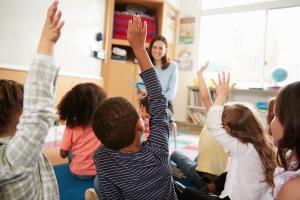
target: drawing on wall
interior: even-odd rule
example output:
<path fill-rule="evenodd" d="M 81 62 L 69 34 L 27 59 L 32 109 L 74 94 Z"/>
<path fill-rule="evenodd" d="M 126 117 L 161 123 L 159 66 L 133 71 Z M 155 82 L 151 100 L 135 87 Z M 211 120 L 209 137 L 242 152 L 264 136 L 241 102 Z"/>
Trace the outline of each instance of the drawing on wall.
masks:
<path fill-rule="evenodd" d="M 186 18 L 181 18 L 180 20 L 179 37 L 179 44 L 192 44 L 194 40 L 194 36 L 195 22 L 195 18 L 193 17 L 188 17 Z"/>
<path fill-rule="evenodd" d="M 192 71 L 193 67 L 193 65 L 192 54 L 189 48 L 184 47 L 182 48 L 178 51 L 177 59 L 176 59 L 178 63 L 179 67 L 179 70 L 182 71 Z"/>
<path fill-rule="evenodd" d="M 179 36 L 179 41 L 177 54 L 176 56 L 180 71 L 190 71 L 190 73 L 193 69 L 193 50 L 195 45 L 194 42 L 195 21 L 195 17 L 185 17 L 180 19 Z"/>

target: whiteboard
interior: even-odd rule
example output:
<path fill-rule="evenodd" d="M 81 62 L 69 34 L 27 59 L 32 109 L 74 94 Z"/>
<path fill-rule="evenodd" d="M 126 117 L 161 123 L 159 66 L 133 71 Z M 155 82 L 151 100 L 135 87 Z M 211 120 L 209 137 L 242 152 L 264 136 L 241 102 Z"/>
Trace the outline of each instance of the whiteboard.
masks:
<path fill-rule="evenodd" d="M 65 22 L 61 37 L 56 46 L 55 53 L 56 64 L 60 66 L 62 74 L 74 75 L 84 77 L 101 77 L 101 62 L 91 56 L 91 50 L 97 47 L 102 48 L 102 43 L 96 42 L 95 38 L 96 32 L 103 32 L 104 28 L 105 8 L 105 0 L 60 0 L 59 7 L 63 14 L 63 19 Z M 52 0 L 0 0 L 0 67 L 15 68 L 23 70 L 28 70 L 31 60 L 35 53 L 48 6 L 52 3 Z"/>

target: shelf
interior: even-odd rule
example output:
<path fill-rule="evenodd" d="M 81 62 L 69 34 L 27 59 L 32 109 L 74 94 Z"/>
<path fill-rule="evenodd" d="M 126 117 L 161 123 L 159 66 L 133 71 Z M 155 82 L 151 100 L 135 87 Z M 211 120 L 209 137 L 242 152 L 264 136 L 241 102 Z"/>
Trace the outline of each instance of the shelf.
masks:
<path fill-rule="evenodd" d="M 129 46 L 130 46 L 128 41 L 127 40 L 117 39 L 112 39 L 112 44 L 114 45 Z"/>
<path fill-rule="evenodd" d="M 128 41 L 129 40 L 116 39 L 112 39 L 112 45 L 128 46 L 130 47 L 130 45 Z M 150 44 L 151 43 L 146 43 L 146 48 L 148 48 Z"/>
<path fill-rule="evenodd" d="M 269 90 L 259 89 L 250 89 L 252 88 L 246 89 L 242 89 L 234 88 L 230 91 L 235 92 L 245 92 L 249 93 L 247 92 L 256 93 L 261 93 L 274 95 L 278 92 L 276 91 Z M 197 91 L 199 90 L 198 86 L 188 86 L 189 89 L 193 91 Z M 215 88 L 209 88 L 210 91 L 215 91 Z"/>
<path fill-rule="evenodd" d="M 121 65 L 131 67 L 131 66 L 135 66 L 138 65 L 132 62 L 120 60 L 117 60 L 111 59 L 111 63 L 115 65 Z"/>
<path fill-rule="evenodd" d="M 145 0 L 141 1 L 133 0 L 115 0 L 116 4 L 134 4 L 146 7 L 148 9 L 157 9 L 161 7 L 164 3 L 166 1 L 162 0 Z"/>

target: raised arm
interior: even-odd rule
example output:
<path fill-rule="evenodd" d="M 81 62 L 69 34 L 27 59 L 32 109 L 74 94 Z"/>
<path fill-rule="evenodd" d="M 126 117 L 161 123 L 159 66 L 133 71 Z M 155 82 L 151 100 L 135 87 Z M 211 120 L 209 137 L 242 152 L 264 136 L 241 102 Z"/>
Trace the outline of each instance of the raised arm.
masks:
<path fill-rule="evenodd" d="M 147 24 L 145 20 L 143 24 L 142 24 L 140 16 L 133 16 L 133 20 L 129 20 L 128 25 L 127 38 L 133 50 L 136 57 L 137 58 L 142 72 L 147 70 L 153 68 L 153 65 L 151 61 L 145 48 L 145 44 L 147 32 Z"/>
<path fill-rule="evenodd" d="M 222 122 L 222 112 L 223 114 L 224 105 L 230 92 L 231 88 L 229 85 L 230 79 L 230 74 L 227 75 L 226 79 L 225 74 L 223 71 L 222 75 L 218 74 L 218 82 L 217 84 L 214 80 L 213 82 L 216 87 L 216 90 L 217 96 L 213 106 L 210 108 L 207 117 L 207 127 L 208 131 L 225 149 L 229 150 L 231 154 L 238 154 L 239 148 L 238 142 L 240 142 L 235 138 L 229 135 L 223 127 Z"/>
<path fill-rule="evenodd" d="M 210 93 L 205 81 L 203 75 L 204 70 L 209 66 L 209 62 L 206 62 L 205 65 L 202 66 L 197 73 L 198 78 L 199 96 L 201 100 L 202 100 L 207 112 L 208 112 L 209 108 L 213 105 Z"/>
<path fill-rule="evenodd" d="M 166 99 L 162 93 L 162 87 L 157 75 L 154 69 L 151 61 L 145 48 L 145 44 L 147 29 L 147 24 L 145 21 L 143 26 L 139 16 L 134 16 L 132 20 L 129 21 L 128 26 L 127 38 L 139 62 L 140 67 L 142 72 L 140 75 L 145 85 L 147 91 L 148 101 L 148 105 L 150 117 L 150 136 L 147 141 L 148 144 L 152 143 L 151 144 L 167 152 L 168 152 L 168 137 L 169 133 L 167 115 L 166 111 L 167 105 Z"/>
<path fill-rule="evenodd" d="M 52 121 L 53 111 L 54 88 L 57 75 L 57 70 L 54 64 L 52 56 L 53 54 L 55 44 L 59 38 L 61 29 L 64 23 L 60 20 L 61 16 L 61 12 L 57 11 L 58 2 L 54 1 L 47 11 L 47 16 L 41 36 L 37 51 L 38 54 L 34 60 L 24 87 L 24 105 L 23 112 L 18 125 L 16 134 L 8 145 L 5 154 L 5 162 L 8 162 L 15 169 L 22 168 L 23 172 L 28 167 L 36 164 L 35 162 L 39 157 L 49 128 Z"/>

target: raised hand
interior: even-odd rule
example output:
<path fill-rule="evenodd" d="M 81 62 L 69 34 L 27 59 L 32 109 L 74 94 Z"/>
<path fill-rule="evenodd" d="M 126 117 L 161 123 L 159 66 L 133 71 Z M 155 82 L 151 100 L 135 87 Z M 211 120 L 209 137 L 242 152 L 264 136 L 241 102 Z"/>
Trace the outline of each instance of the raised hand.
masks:
<path fill-rule="evenodd" d="M 227 74 L 227 78 L 224 71 L 222 74 L 218 74 L 218 83 L 216 83 L 213 79 L 212 81 L 216 88 L 217 97 L 214 104 L 217 105 L 224 105 L 231 90 L 233 86 L 228 85 L 230 84 L 230 73 Z"/>
<path fill-rule="evenodd" d="M 197 73 L 198 77 L 202 75 L 202 74 L 209 65 L 209 61 L 208 61 L 202 66 L 201 66 Z"/>
<path fill-rule="evenodd" d="M 143 24 L 142 23 L 140 16 L 133 15 L 133 20 L 129 20 L 128 25 L 127 38 L 130 44 L 133 49 L 145 49 L 145 44 L 147 33 L 147 24 L 145 20 Z"/>
<path fill-rule="evenodd" d="M 139 62 L 140 67 L 142 72 L 149 69 L 153 67 L 153 65 L 151 61 L 145 48 L 145 43 L 147 32 L 147 25 L 146 20 L 142 26 L 142 24 L 140 16 L 133 16 L 133 20 L 129 20 L 128 24 L 127 37 L 128 40 L 133 50 L 135 55 Z"/>
<path fill-rule="evenodd" d="M 141 92 L 137 94 L 137 97 L 139 101 L 147 97 L 147 92 L 145 91 L 141 91 Z"/>
<path fill-rule="evenodd" d="M 41 35 L 40 42 L 38 48 L 38 53 L 46 54 L 48 55 L 52 55 L 53 53 L 53 49 L 55 44 L 58 40 L 61 34 L 61 30 L 64 24 L 65 23 L 61 20 L 62 12 L 58 10 L 58 2 L 59 1 L 55 0 L 48 9 L 47 15 Z"/>
<path fill-rule="evenodd" d="M 211 97 L 210 92 L 207 86 L 203 76 L 203 71 L 209 66 L 209 62 L 206 62 L 205 65 L 201 66 L 197 73 L 198 79 L 199 92 L 200 98 L 202 101 L 206 109 L 207 112 L 212 105 L 213 104 L 212 101 Z"/>

